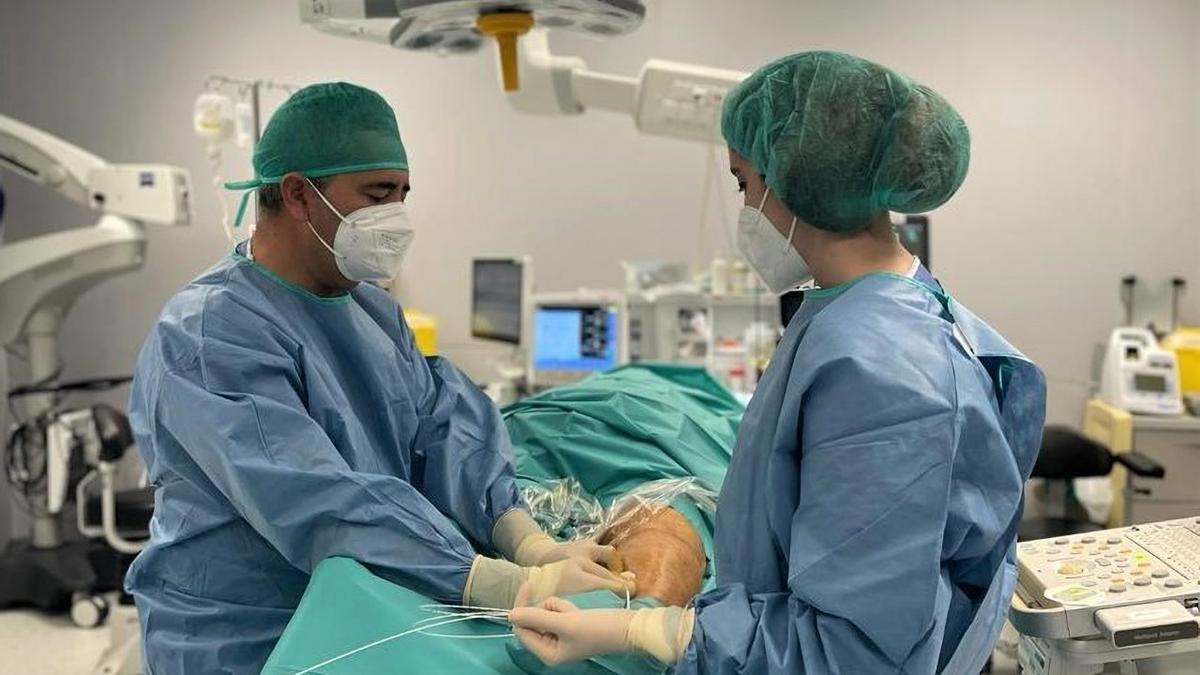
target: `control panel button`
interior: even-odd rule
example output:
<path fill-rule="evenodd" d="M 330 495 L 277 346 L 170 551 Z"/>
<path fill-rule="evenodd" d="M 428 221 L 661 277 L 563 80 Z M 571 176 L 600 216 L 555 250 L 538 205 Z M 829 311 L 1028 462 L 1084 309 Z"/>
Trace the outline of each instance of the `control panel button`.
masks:
<path fill-rule="evenodd" d="M 1178 588 L 1182 586 L 1182 582 L 1180 580 L 1172 578 L 1173 579 L 1167 579 L 1164 584 L 1168 588 Z"/>
<path fill-rule="evenodd" d="M 1069 543 L 1069 539 L 1067 538 L 1058 538 L 1053 541 L 1057 545 L 1065 545 Z"/>
<path fill-rule="evenodd" d="M 1085 544 L 1089 544 L 1097 542 L 1095 537 L 1088 536 L 1083 538 L 1082 541 Z"/>
<path fill-rule="evenodd" d="M 1126 586 L 1122 584 L 1112 583 L 1108 588 L 1108 592 L 1115 593 L 1124 593 L 1126 590 Z"/>
<path fill-rule="evenodd" d="M 1133 582 L 1135 586 L 1149 586 L 1151 583 L 1150 579 L 1144 577 L 1140 577 Z"/>
<path fill-rule="evenodd" d="M 1165 570 L 1161 569 L 1156 569 L 1151 572 L 1151 577 L 1158 579 L 1165 578 L 1169 576 L 1169 572 Z"/>
<path fill-rule="evenodd" d="M 1119 537 L 1108 537 L 1105 542 L 1110 545 L 1116 545 L 1121 543 L 1122 539 Z"/>

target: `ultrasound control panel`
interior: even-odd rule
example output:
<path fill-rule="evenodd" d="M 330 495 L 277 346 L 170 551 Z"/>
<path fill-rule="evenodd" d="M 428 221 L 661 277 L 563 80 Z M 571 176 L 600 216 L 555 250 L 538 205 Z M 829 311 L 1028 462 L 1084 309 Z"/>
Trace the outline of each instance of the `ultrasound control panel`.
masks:
<path fill-rule="evenodd" d="M 1200 616 L 1200 517 L 1181 519 L 1021 543 L 1017 546 L 1018 584 L 1010 619 L 1021 634 L 1051 639 L 1092 637 L 1104 632 L 1096 614 L 1102 610 L 1171 601 L 1176 602 L 1193 617 Z"/>

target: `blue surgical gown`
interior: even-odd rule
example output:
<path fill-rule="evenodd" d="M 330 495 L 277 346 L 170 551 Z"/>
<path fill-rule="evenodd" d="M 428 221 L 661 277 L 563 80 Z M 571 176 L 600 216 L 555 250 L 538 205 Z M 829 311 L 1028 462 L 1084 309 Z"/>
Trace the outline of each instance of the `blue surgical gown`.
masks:
<path fill-rule="evenodd" d="M 1001 629 L 1015 581 L 1014 549 L 1024 484 L 1036 459 L 1044 420 L 1045 388 L 1043 373 L 990 327 L 953 301 L 922 268 L 916 279 L 888 274 L 870 275 L 844 286 L 810 292 L 789 326 L 745 416 L 719 503 L 716 524 L 717 588 L 697 598 L 694 636 L 676 670 L 680 673 L 848 673 L 978 673 Z"/>
<path fill-rule="evenodd" d="M 477 387 L 446 361 L 421 357 L 396 303 L 382 290 L 362 283 L 342 297 L 320 298 L 288 283 L 234 252 L 170 300 L 138 356 L 130 418 L 157 494 L 149 546 L 133 563 L 125 582 L 139 609 L 147 665 L 154 675 L 185 673 L 258 673 L 297 606 L 315 566 L 330 555 L 354 558 L 381 576 L 443 602 L 460 602 L 476 547 L 490 548 L 493 523 L 518 502 L 507 434 L 496 409 Z"/>

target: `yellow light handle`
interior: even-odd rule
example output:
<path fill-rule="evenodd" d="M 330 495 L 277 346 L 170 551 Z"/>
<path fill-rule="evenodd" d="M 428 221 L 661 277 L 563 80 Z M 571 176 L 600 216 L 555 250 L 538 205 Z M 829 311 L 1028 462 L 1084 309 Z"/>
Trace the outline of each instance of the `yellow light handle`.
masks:
<path fill-rule="evenodd" d="M 519 87 L 519 79 L 517 57 L 517 38 L 532 29 L 534 22 L 532 14 L 525 12 L 504 12 L 492 14 L 482 15 L 477 19 L 477 27 L 481 33 L 496 39 L 498 44 L 504 91 L 516 91 Z"/>

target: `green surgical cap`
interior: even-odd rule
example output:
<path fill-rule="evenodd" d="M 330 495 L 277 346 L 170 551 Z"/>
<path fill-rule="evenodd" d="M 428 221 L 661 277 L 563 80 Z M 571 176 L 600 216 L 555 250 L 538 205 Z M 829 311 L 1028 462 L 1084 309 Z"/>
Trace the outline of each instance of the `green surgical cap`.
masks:
<path fill-rule="evenodd" d="M 794 216 L 819 229 L 836 232 L 860 231 L 885 210 L 907 213 L 927 212 L 945 203 L 962 184 L 969 164 L 970 144 L 966 123 L 939 94 L 891 70 L 849 54 L 830 52 L 805 52 L 789 56 L 759 69 L 730 93 L 723 107 L 722 132 L 729 146 L 748 160 Z"/>
<path fill-rule="evenodd" d="M 255 173 L 254 179 L 226 183 L 225 188 L 233 190 L 251 190 L 266 184 L 278 183 L 286 173 L 299 172 L 311 178 L 362 171 L 386 169 L 409 170 L 409 165 L 405 149 L 399 133 L 393 110 L 381 95 L 369 89 L 344 82 L 313 84 L 294 93 L 273 114 L 254 150 L 252 162 Z M 241 222 L 249 192 L 243 197 L 237 213 L 235 227 Z"/>

